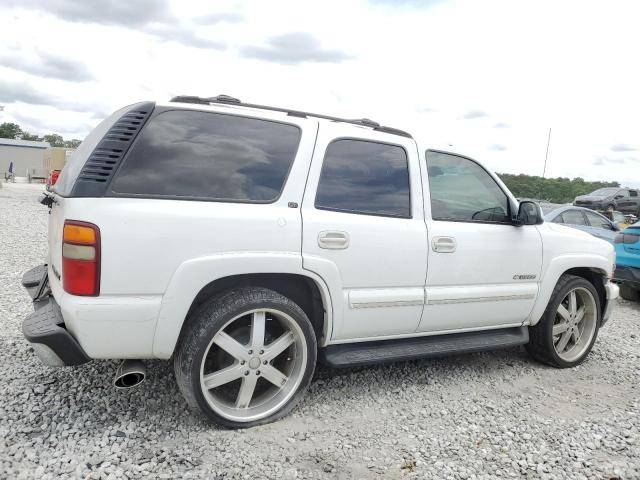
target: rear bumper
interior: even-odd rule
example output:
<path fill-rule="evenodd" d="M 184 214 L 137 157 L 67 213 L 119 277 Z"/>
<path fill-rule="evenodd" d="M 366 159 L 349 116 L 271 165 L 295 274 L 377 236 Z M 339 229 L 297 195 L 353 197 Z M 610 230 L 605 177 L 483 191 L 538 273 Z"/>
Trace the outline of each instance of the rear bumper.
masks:
<path fill-rule="evenodd" d="M 44 364 L 54 367 L 79 365 L 88 362 L 90 359 L 76 340 L 65 327 L 64 320 L 59 305 L 51 294 L 48 287 L 47 270 L 46 266 L 42 265 L 27 272 L 23 275 L 22 283 L 32 298 L 35 311 L 24 319 L 22 326 L 23 335 L 31 343 L 34 350 Z"/>

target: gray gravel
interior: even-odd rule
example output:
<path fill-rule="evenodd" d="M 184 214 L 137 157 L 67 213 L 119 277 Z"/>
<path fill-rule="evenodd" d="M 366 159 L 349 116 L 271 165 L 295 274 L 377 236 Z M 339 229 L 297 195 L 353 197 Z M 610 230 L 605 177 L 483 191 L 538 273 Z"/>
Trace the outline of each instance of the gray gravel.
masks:
<path fill-rule="evenodd" d="M 613 319 L 601 333 L 594 351 L 583 365 L 573 370 L 556 370 L 535 363 L 520 349 L 339 371 L 320 368 L 305 399 L 293 414 L 277 423 L 244 431 L 222 430 L 207 424 L 188 410 L 176 387 L 169 362 L 149 362 L 149 380 L 131 392 L 118 392 L 110 385 L 117 362 L 99 361 L 74 369 L 49 369 L 38 362 L 19 332 L 20 321 L 31 309 L 28 297 L 19 286 L 20 273 L 43 260 L 45 252 L 47 209 L 35 203 L 38 191 L 28 186 L 6 185 L 0 191 L 0 361 L 3 365 L 0 386 L 0 478 L 308 478 L 472 478 L 640 479 L 640 305 L 621 301 Z"/>

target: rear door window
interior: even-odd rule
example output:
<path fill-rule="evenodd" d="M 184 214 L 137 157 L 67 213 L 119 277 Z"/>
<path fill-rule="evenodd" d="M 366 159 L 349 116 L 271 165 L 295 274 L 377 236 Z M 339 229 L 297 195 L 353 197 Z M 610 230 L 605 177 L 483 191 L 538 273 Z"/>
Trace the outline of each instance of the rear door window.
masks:
<path fill-rule="evenodd" d="M 269 203 L 275 201 L 280 195 L 298 148 L 301 132 L 298 126 L 259 119 L 214 113 L 184 110 L 172 110 L 160 114 L 150 120 L 125 160 L 111 186 L 113 193 L 117 195 L 195 199 L 240 202 Z"/>
<path fill-rule="evenodd" d="M 332 142 L 327 148 L 316 195 L 315 208 L 348 213 L 408 218 L 411 218 L 408 161 L 406 151 L 400 146 L 355 139 L 340 139 Z"/>

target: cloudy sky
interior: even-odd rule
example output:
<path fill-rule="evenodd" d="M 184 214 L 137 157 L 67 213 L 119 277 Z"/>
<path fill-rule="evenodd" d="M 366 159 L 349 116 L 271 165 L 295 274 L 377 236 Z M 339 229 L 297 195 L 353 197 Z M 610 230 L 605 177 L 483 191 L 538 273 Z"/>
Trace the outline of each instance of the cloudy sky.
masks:
<path fill-rule="evenodd" d="M 589 180 L 615 180 L 640 188 L 640 66 L 638 61 L 640 1 L 455 0 L 266 1 L 72 0 L 0 0 L 0 106 L 0 122 L 14 121 L 33 133 L 59 132 L 66 138 L 82 138 L 108 113 L 126 104 L 147 99 L 166 100 L 179 93 L 209 96 L 225 93 L 249 102 L 277 105 L 347 117 L 367 117 L 391 126 L 406 129 L 430 145 L 446 148 L 478 158 L 498 172 L 542 174 L 548 131 L 552 129 L 547 176 L 580 176 Z"/>

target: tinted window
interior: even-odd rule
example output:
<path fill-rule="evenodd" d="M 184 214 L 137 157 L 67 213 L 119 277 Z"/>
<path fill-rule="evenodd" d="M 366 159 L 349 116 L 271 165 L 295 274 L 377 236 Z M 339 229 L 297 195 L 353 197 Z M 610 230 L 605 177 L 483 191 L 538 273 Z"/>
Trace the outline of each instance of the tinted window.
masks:
<path fill-rule="evenodd" d="M 611 230 L 610 224 L 606 219 L 597 214 L 590 212 L 584 212 L 590 225 L 593 227 L 606 229 Z"/>
<path fill-rule="evenodd" d="M 345 139 L 332 142 L 327 148 L 318 187 L 315 203 L 316 208 L 354 213 L 401 217 L 410 218 L 410 207 L 409 177 L 407 155 L 402 147 L 366 141 Z"/>
<path fill-rule="evenodd" d="M 176 110 L 162 113 L 151 120 L 141 134 L 114 181 L 112 187 L 114 193 L 236 201 L 269 202 L 278 198 L 295 155 L 300 137 L 300 131 L 297 127 L 264 120 L 212 113 Z"/>
<path fill-rule="evenodd" d="M 582 212 L 577 210 L 568 210 L 562 213 L 563 223 L 573 225 L 577 225 L 586 226 L 585 218 Z"/>
<path fill-rule="evenodd" d="M 465 158 L 450 154 L 428 151 L 427 156 L 428 175 L 431 199 L 432 219 L 437 220 L 447 220 L 471 222 L 509 222 L 509 203 L 506 195 L 490 175 L 483 168 L 473 161 Z"/>
<path fill-rule="evenodd" d="M 638 192 L 634 190 L 630 190 L 629 192 L 631 197 L 636 197 L 638 196 Z"/>

